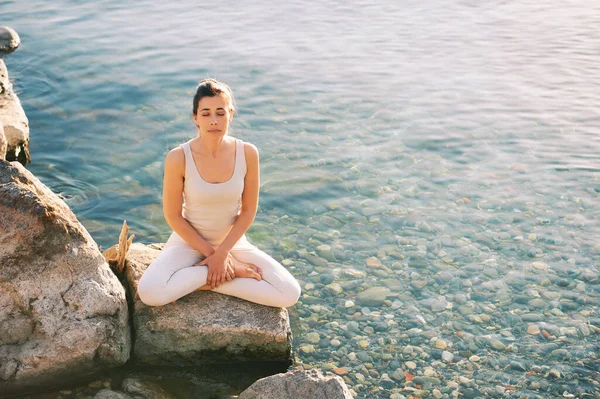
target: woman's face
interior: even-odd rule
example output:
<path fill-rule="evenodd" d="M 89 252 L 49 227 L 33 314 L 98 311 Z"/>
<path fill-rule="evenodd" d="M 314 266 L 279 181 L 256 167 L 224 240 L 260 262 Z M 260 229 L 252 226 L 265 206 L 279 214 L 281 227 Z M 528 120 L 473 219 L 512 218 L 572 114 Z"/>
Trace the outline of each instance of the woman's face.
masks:
<path fill-rule="evenodd" d="M 198 111 L 194 118 L 200 130 L 200 135 L 204 136 L 217 135 L 224 135 L 227 133 L 229 124 L 233 116 L 228 99 L 222 95 L 218 95 L 213 97 L 203 97 L 198 104 Z"/>

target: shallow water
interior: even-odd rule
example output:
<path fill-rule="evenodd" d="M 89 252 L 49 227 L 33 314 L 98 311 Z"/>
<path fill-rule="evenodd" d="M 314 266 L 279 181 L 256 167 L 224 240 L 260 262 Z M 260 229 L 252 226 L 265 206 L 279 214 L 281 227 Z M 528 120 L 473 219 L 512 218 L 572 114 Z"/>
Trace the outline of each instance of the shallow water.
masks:
<path fill-rule="evenodd" d="M 326 3 L 304 0 L 276 6 L 262 1 L 201 5 L 188 1 L 172 4 L 151 0 L 137 2 L 56 0 L 1 2 L 2 23 L 18 30 L 23 47 L 4 59 L 31 124 L 31 171 L 65 199 L 98 243 L 106 248 L 116 242 L 124 218 L 141 242 L 165 241 L 170 233 L 161 213 L 162 170 L 167 151 L 195 135 L 189 112 L 196 82 L 207 75 L 228 82 L 235 92 L 239 113 L 234 121 L 232 134 L 257 145 L 261 153 L 262 184 L 259 214 L 248 235 L 251 241 L 286 264 L 304 287 L 301 302 L 293 310 L 297 362 L 339 372 L 359 397 L 396 398 L 427 395 L 478 397 L 599 397 L 600 363 L 598 359 L 600 227 L 600 54 L 600 6 L 590 2 L 447 1 Z"/>

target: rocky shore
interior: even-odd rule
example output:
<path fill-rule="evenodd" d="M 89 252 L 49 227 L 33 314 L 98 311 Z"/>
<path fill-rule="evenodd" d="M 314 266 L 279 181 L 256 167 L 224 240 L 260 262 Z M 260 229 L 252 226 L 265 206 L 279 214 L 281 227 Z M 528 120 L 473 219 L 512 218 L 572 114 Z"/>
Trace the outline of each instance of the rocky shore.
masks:
<path fill-rule="evenodd" d="M 93 239 L 62 199 L 23 166 L 32 161 L 29 151 L 29 123 L 18 98 L 13 90 L 4 61 L 0 59 L 0 388 L 0 397 L 24 396 L 28 397 L 93 398 L 162 398 L 189 397 L 168 390 L 143 373 L 123 379 L 104 376 L 139 367 L 160 367 L 164 370 L 186 370 L 188 380 L 202 377 L 193 373 L 194 367 L 220 367 L 231 364 L 234 368 L 254 362 L 267 362 L 284 371 L 291 362 L 292 336 L 287 310 L 259 305 L 211 292 L 198 292 L 161 307 L 148 307 L 136 298 L 137 282 L 146 268 L 160 252 L 161 245 L 133 244 L 127 255 L 124 275 L 116 276 Z M 351 398 L 350 392 L 339 376 L 324 376 L 317 370 L 295 370 L 261 379 L 241 394 L 239 398 L 296 398 L 303 397 Z M 18 49 L 21 40 L 13 29 L 0 27 L 0 56 Z"/>

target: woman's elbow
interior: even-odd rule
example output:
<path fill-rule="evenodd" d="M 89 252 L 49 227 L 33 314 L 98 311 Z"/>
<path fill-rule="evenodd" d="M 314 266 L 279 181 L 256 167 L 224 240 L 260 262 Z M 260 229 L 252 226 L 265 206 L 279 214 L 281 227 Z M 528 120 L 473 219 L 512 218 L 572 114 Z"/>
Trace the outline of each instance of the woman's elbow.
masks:
<path fill-rule="evenodd" d="M 257 209 L 255 208 L 242 208 L 239 213 L 238 218 L 241 217 L 246 218 L 250 224 L 254 222 L 257 213 Z"/>
<path fill-rule="evenodd" d="M 164 218 L 168 225 L 175 231 L 176 227 L 182 219 L 184 219 L 181 213 L 167 212 L 164 213 Z"/>

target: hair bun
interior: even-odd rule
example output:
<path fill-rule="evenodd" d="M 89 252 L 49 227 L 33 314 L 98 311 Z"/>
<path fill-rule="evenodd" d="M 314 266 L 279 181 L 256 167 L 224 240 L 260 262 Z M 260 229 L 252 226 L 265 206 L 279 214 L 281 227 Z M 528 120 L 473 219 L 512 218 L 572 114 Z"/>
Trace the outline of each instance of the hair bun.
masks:
<path fill-rule="evenodd" d="M 209 82 L 218 84 L 219 82 L 216 80 L 212 78 L 205 78 L 203 79 L 198 83 L 201 84 Z"/>

